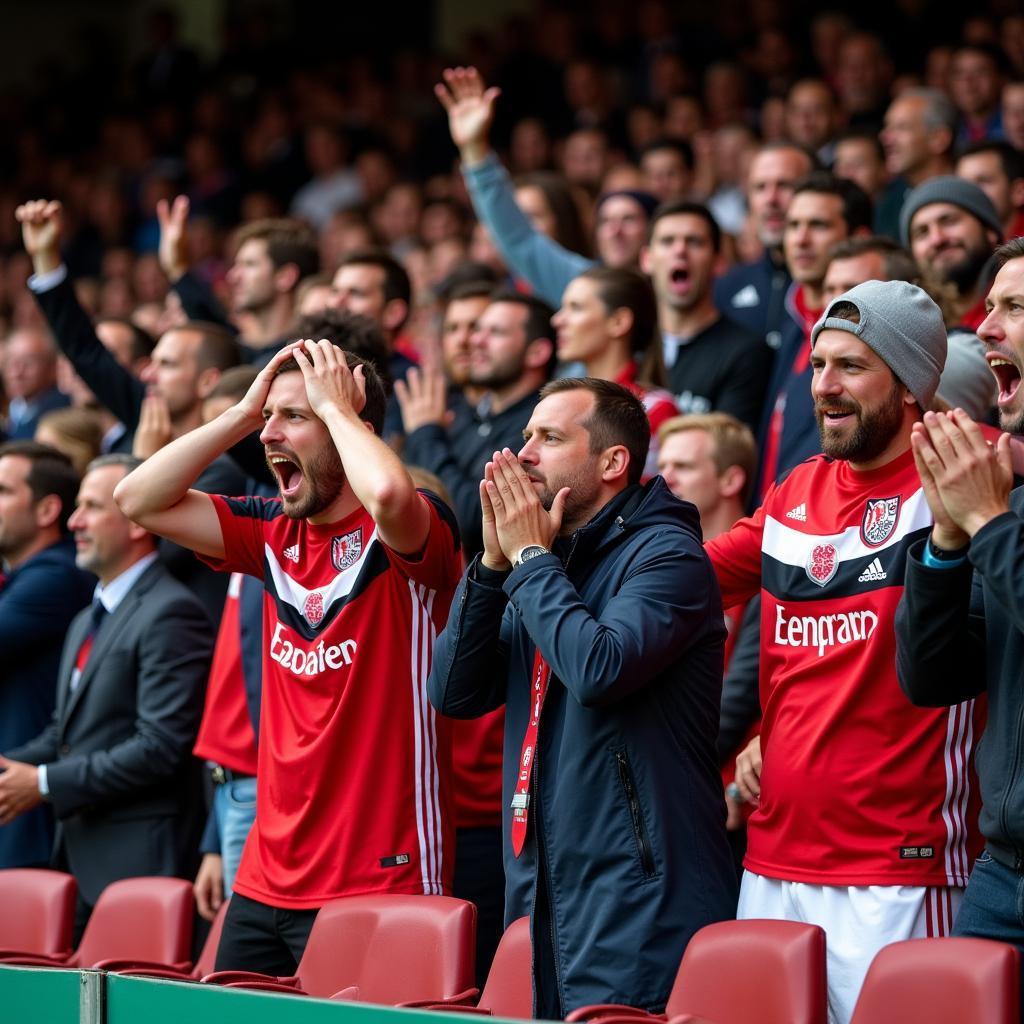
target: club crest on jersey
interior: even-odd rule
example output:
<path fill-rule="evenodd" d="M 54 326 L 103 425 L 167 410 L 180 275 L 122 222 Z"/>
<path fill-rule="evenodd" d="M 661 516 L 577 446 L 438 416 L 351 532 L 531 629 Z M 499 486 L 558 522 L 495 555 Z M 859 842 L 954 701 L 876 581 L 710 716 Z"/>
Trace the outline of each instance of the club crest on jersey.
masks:
<path fill-rule="evenodd" d="M 332 538 L 331 549 L 332 565 L 340 572 L 355 564 L 362 552 L 362 530 L 358 529 L 342 536 Z"/>
<path fill-rule="evenodd" d="M 869 546 L 878 546 L 884 543 L 892 534 L 898 521 L 901 504 L 901 498 L 897 496 L 892 498 L 871 499 L 867 501 L 861 527 L 861 536 L 865 544 Z"/>
<path fill-rule="evenodd" d="M 308 624 L 314 628 L 322 622 L 325 613 L 323 595 L 316 591 L 312 591 L 306 596 L 303 606 L 302 613 Z"/>
<path fill-rule="evenodd" d="M 820 544 L 813 547 L 805 563 L 805 570 L 809 580 L 822 588 L 833 578 L 837 571 L 839 563 L 838 551 L 833 544 Z"/>

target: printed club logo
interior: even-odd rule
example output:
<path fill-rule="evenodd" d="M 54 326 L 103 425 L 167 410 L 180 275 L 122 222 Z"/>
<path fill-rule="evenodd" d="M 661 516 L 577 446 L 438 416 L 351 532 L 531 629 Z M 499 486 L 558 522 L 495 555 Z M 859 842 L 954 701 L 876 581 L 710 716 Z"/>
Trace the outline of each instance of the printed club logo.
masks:
<path fill-rule="evenodd" d="M 322 622 L 325 613 L 323 595 L 316 591 L 308 593 L 303 605 L 303 615 L 309 625 L 315 628 Z"/>
<path fill-rule="evenodd" d="M 808 578 L 819 587 L 823 587 L 835 576 L 839 563 L 838 552 L 833 544 L 822 544 L 813 547 L 805 564 L 805 568 Z"/>
<path fill-rule="evenodd" d="M 361 528 L 341 536 L 332 538 L 331 551 L 332 563 L 339 572 L 343 571 L 357 562 L 362 552 L 362 533 Z"/>
<path fill-rule="evenodd" d="M 861 536 L 864 543 L 869 546 L 876 547 L 884 543 L 892 534 L 898 522 L 901 504 L 901 498 L 897 496 L 892 498 L 871 499 L 867 501 L 861 527 Z"/>

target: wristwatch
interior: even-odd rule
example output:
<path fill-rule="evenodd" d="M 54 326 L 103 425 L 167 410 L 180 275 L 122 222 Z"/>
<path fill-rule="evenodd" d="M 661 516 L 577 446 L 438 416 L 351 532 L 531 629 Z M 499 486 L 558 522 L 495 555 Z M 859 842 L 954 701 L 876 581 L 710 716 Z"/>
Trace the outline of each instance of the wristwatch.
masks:
<path fill-rule="evenodd" d="M 517 568 L 525 562 L 531 559 L 550 553 L 549 550 L 540 545 L 527 545 L 518 552 L 512 560 L 513 568 Z"/>

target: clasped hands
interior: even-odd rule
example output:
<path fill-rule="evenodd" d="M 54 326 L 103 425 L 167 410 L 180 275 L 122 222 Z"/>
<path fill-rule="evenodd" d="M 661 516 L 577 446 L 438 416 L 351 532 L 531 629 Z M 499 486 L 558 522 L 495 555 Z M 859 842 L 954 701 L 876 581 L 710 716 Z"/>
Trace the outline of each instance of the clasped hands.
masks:
<path fill-rule="evenodd" d="M 489 570 L 504 571 L 510 570 L 514 556 L 525 547 L 537 545 L 550 549 L 561 528 L 566 501 L 570 492 L 568 487 L 562 488 L 554 498 L 550 511 L 545 509 L 533 481 L 511 450 L 506 448 L 500 452 L 495 452 L 491 461 L 486 464 L 484 476 L 480 486 L 484 548 L 482 562 Z"/>

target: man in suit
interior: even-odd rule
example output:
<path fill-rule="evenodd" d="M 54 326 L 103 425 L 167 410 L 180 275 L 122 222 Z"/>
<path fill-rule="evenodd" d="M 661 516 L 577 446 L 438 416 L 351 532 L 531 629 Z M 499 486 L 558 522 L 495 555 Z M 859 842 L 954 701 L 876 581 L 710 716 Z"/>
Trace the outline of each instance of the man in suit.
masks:
<path fill-rule="evenodd" d="M 4 429 L 9 439 L 32 439 L 40 417 L 47 412 L 69 405 L 69 399 L 56 388 L 56 373 L 57 353 L 51 341 L 40 331 L 33 329 L 22 329 L 12 332 L 7 339 L 3 367 L 3 385 L 10 402 Z"/>
<path fill-rule="evenodd" d="M 12 441 L 0 446 L 0 704 L 0 750 L 10 749 L 35 737 L 50 721 L 54 708 L 61 645 L 71 620 L 91 600 L 96 578 L 75 567 L 75 553 L 68 526 L 80 480 L 67 457 L 53 449 L 31 441 Z M 43 866 L 50 860 L 53 843 L 53 820 L 49 808 L 40 806 L 0 831 L 0 868 Z"/>
<path fill-rule="evenodd" d="M 155 537 L 124 518 L 113 501 L 114 486 L 140 462 L 129 455 L 109 454 L 91 463 L 82 482 L 70 526 L 75 535 L 78 566 L 95 573 L 99 580 L 92 607 L 82 611 L 71 624 L 62 652 L 55 714 L 45 731 L 0 759 L 0 825 L 47 800 L 58 821 L 54 861 L 75 875 L 80 890 L 75 926 L 79 935 L 101 891 L 113 880 L 142 875 L 191 875 L 196 839 L 196 763 L 189 758 L 201 715 L 203 686 L 208 673 L 213 637 L 200 603 L 157 562 Z"/>

